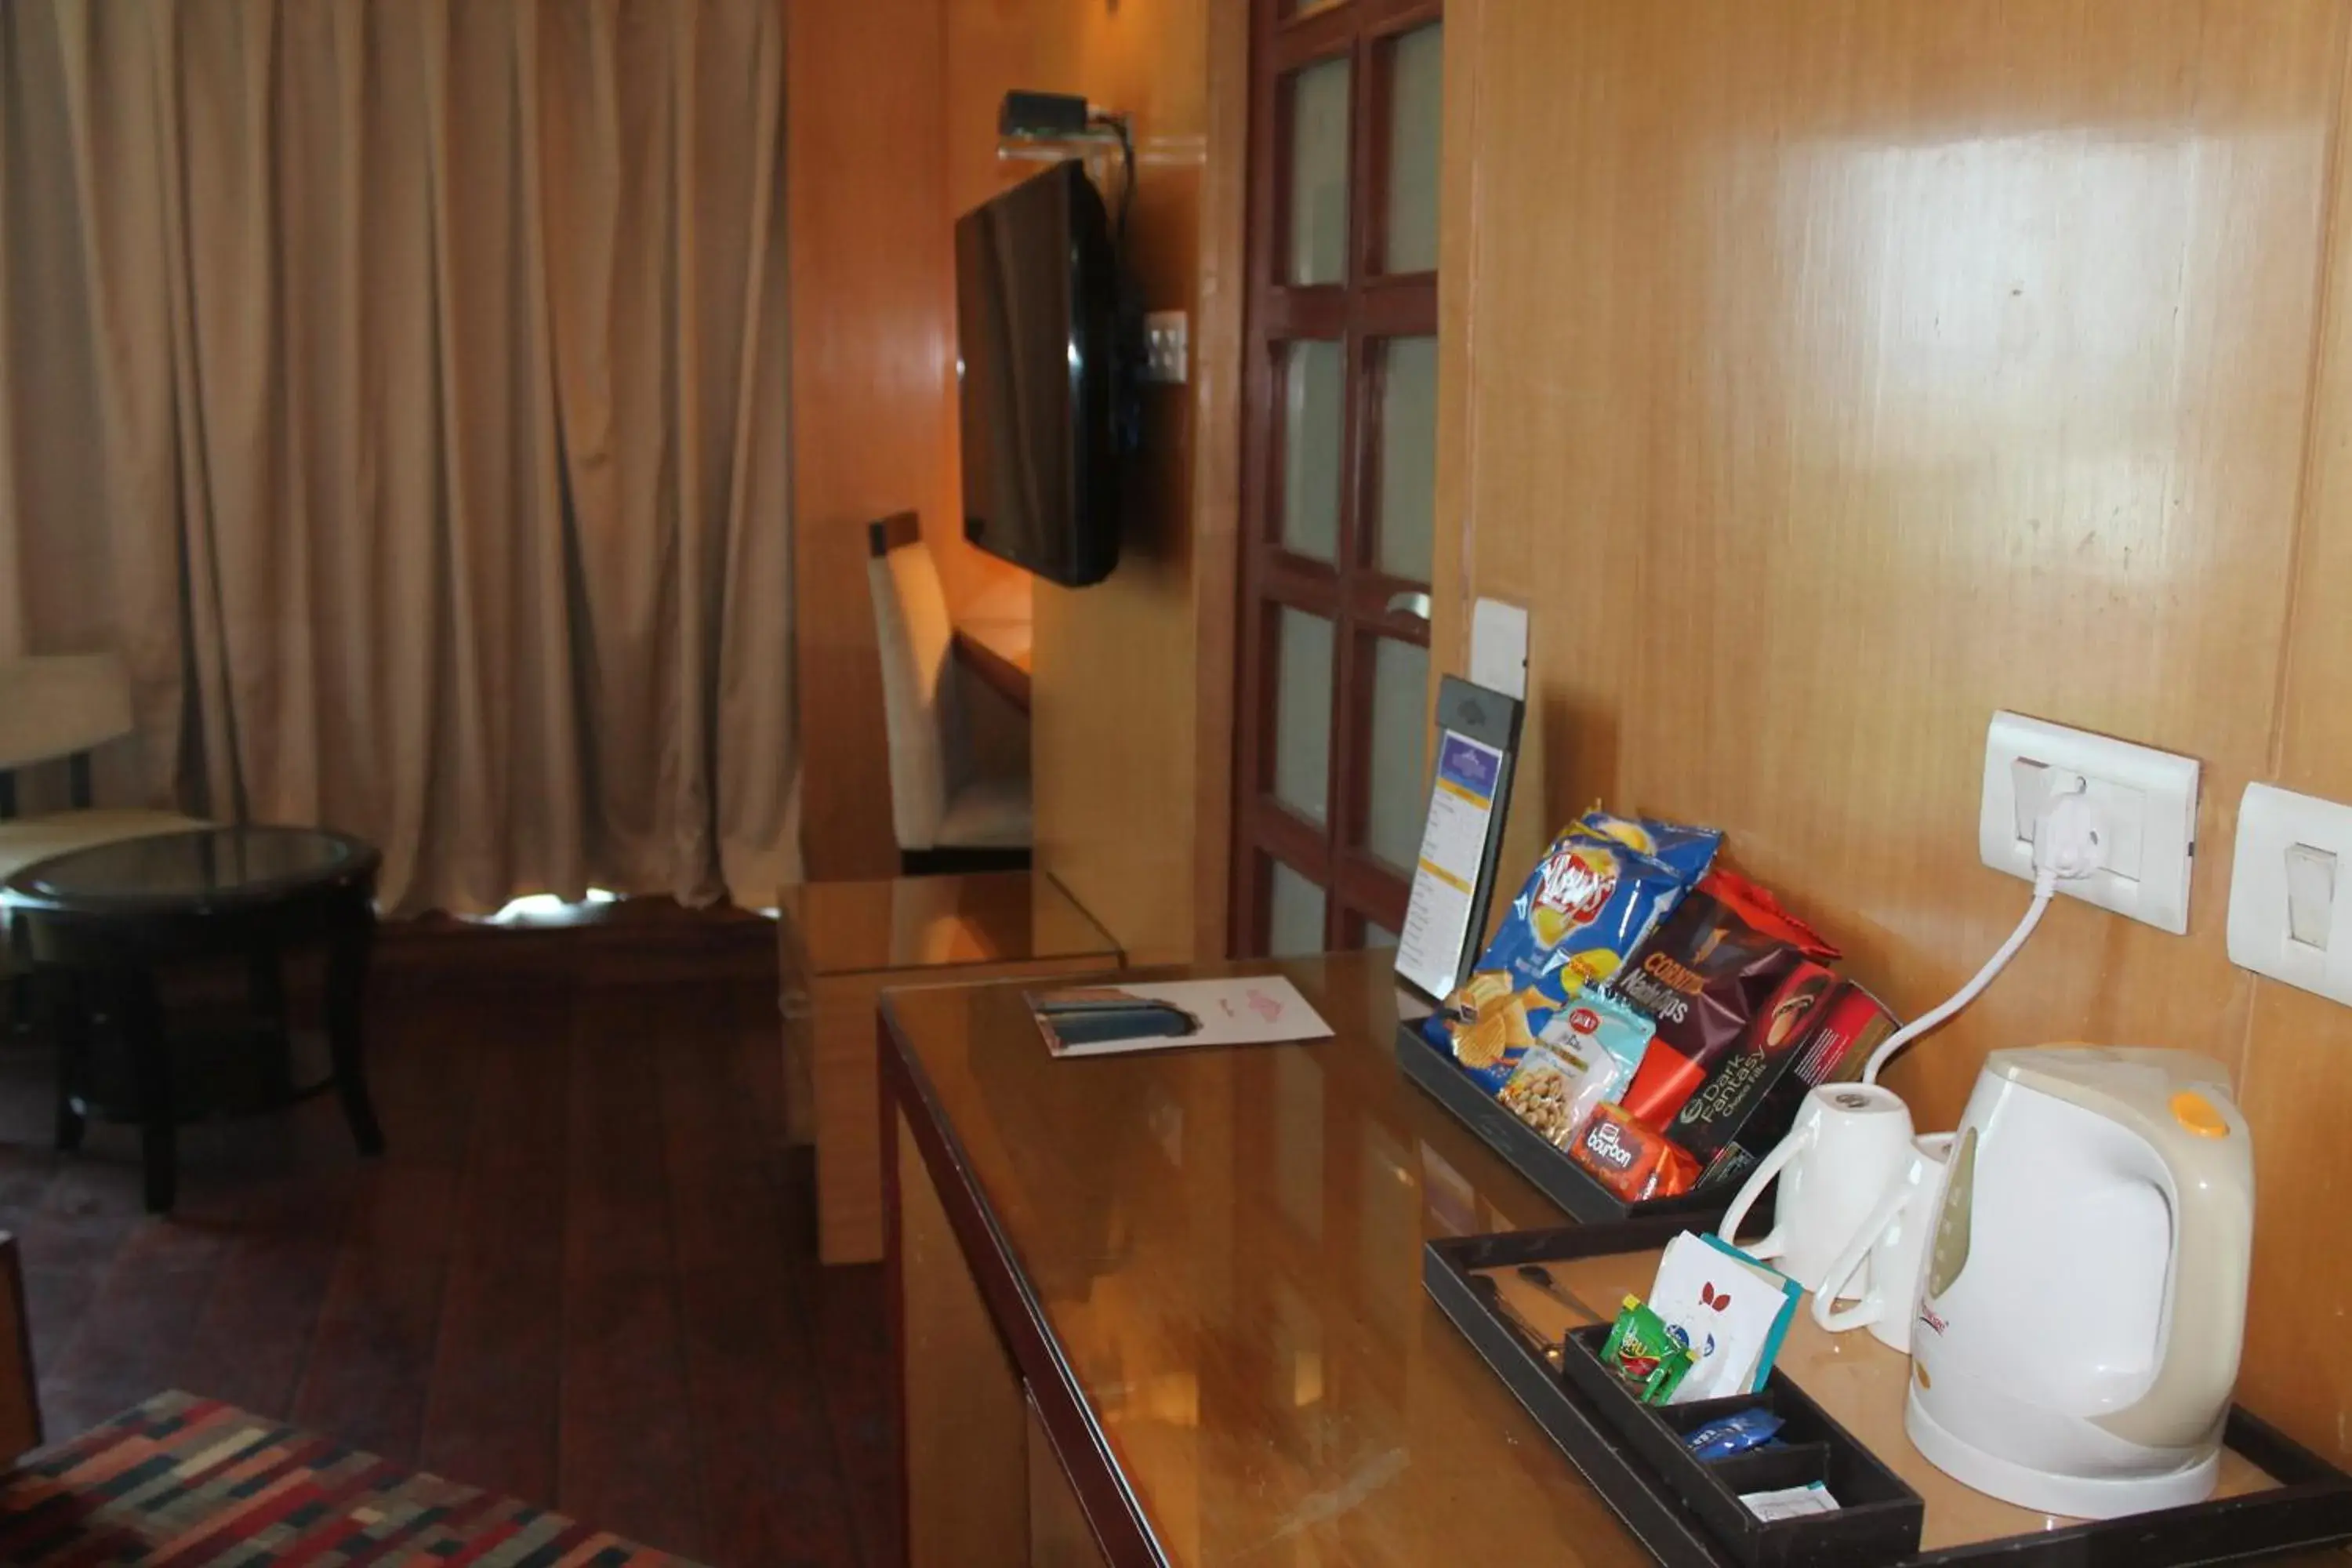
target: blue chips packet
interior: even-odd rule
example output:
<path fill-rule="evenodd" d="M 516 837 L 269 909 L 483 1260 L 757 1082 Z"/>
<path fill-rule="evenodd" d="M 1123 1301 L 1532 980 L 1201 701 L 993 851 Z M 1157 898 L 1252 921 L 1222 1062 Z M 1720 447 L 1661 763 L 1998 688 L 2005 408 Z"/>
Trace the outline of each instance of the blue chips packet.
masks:
<path fill-rule="evenodd" d="M 1721 829 L 1619 816 L 1596 806 L 1582 816 L 1571 831 L 1581 831 L 1594 837 L 1612 840 L 1654 858 L 1676 873 L 1686 886 L 1695 886 L 1708 871 L 1724 837 Z"/>
<path fill-rule="evenodd" d="M 1720 833 L 1594 814 L 1613 830 L 1598 836 L 1580 822 L 1556 838 L 1520 890 L 1470 976 L 1423 1026 L 1425 1039 L 1447 1054 L 1490 1094 L 1499 1093 L 1560 1008 L 1589 987 L 1604 984 L 1711 863 Z M 1636 833 L 1673 852 L 1680 864 L 1670 864 L 1633 847 L 1624 838 Z"/>

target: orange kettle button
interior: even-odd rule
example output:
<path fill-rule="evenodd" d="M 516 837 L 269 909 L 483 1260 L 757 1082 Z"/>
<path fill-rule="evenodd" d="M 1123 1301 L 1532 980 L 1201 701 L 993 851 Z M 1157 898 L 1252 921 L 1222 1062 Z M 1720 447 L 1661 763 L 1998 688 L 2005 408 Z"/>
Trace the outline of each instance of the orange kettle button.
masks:
<path fill-rule="evenodd" d="M 2219 1139 L 2228 1136 L 2229 1127 L 2221 1114 L 2209 1100 L 2193 1090 L 2182 1090 L 2172 1096 L 2168 1106 L 2179 1123 L 2188 1131 L 2200 1137 Z"/>

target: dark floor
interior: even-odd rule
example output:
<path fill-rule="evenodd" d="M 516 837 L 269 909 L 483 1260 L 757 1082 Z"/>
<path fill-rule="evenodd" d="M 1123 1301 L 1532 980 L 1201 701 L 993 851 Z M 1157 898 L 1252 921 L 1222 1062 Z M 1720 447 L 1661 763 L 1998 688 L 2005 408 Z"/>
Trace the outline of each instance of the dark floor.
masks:
<path fill-rule="evenodd" d="M 536 964 L 509 974 L 474 951 L 449 963 L 411 954 L 381 968 L 372 998 L 372 1076 L 391 1152 L 379 1163 L 359 1161 L 330 1099 L 274 1119 L 194 1130 L 184 1139 L 181 1208 L 167 1221 L 141 1215 L 133 1142 L 123 1129 L 93 1127 L 84 1154 L 51 1153 L 49 1062 L 39 1049 L 0 1050 L 0 1225 L 21 1237 L 45 1415 L 53 1438 L 75 1433 L 163 1388 L 180 1387 L 337 1436 L 385 1457 L 525 1499 L 722 1568 L 894 1562 L 887 1350 L 879 1269 L 819 1269 L 814 1259 L 807 1155 L 784 1150 L 773 976 L 605 984 L 595 965 Z"/>

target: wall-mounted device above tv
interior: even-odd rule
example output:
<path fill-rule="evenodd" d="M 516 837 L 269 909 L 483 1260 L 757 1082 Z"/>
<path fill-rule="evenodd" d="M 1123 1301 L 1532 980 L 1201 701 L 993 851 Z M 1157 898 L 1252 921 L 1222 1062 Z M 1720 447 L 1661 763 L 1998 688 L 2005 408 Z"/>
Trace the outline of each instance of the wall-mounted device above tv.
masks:
<path fill-rule="evenodd" d="M 956 228 L 960 419 L 965 537 L 976 546 L 1056 583 L 1076 587 L 1100 581 L 1117 565 L 1120 531 L 1120 407 L 1130 393 L 1118 265 L 1104 203 L 1078 160 L 1051 166 L 961 217 Z"/>

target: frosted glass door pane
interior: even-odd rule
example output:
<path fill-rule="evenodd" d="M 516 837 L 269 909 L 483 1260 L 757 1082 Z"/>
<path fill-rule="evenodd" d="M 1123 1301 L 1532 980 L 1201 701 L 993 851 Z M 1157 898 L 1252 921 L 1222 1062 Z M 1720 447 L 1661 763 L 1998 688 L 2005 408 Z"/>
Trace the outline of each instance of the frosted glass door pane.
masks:
<path fill-rule="evenodd" d="M 1331 623 L 1320 616 L 1284 607 L 1278 614 L 1274 794 L 1285 805 L 1318 826 L 1327 820 L 1330 725 L 1333 712 L 1334 636 Z"/>
<path fill-rule="evenodd" d="M 1392 274 L 1433 270 L 1437 267 L 1443 70 L 1442 60 L 1442 24 L 1433 24 L 1402 36 L 1392 47 L 1390 80 L 1391 113 L 1386 228 L 1383 249 L 1384 270 Z"/>
<path fill-rule="evenodd" d="M 1345 278 L 1349 216 L 1349 160 L 1350 110 L 1350 67 L 1345 58 L 1308 66 L 1291 78 L 1290 194 L 1288 279 L 1293 284 L 1335 283 Z"/>
<path fill-rule="evenodd" d="M 1423 787 L 1423 769 L 1431 726 L 1426 703 L 1428 652 L 1418 646 L 1385 637 L 1377 640 L 1373 657 L 1366 846 L 1375 856 L 1409 877 L 1416 860 L 1425 818 L 1426 796 Z"/>
<path fill-rule="evenodd" d="M 1376 520 L 1376 563 L 1381 572 L 1423 583 L 1430 579 L 1433 527 L 1437 357 L 1433 336 L 1391 339 L 1384 345 Z"/>
<path fill-rule="evenodd" d="M 1324 952 L 1325 892 L 1320 887 L 1277 860 L 1271 863 L 1268 956 L 1276 957 Z"/>
<path fill-rule="evenodd" d="M 1283 347 L 1283 474 L 1280 540 L 1286 549 L 1319 561 L 1331 562 L 1337 553 L 1345 409 L 1344 348 L 1334 341 L 1297 341 Z"/>

